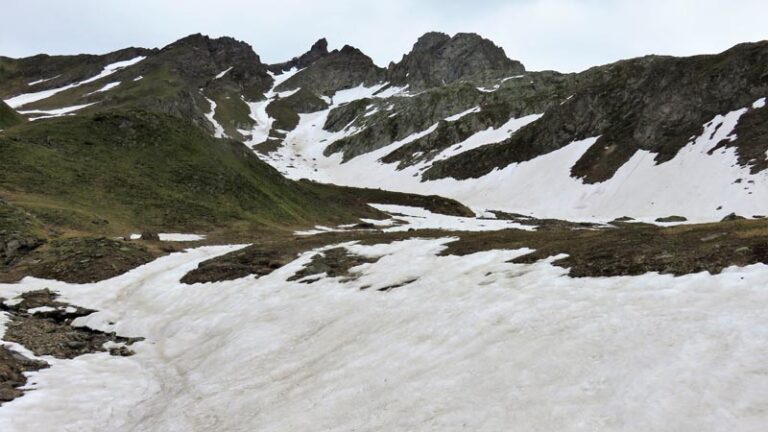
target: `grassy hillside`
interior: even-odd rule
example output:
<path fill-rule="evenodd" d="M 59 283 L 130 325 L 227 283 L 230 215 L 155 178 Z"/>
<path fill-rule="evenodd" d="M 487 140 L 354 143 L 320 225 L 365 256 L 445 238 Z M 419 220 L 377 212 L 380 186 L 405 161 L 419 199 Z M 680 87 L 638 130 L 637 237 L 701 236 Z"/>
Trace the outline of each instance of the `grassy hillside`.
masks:
<path fill-rule="evenodd" d="M 26 120 L 22 117 L 6 104 L 2 101 L 0 101 L 0 129 L 2 129 L 22 123 Z"/>
<path fill-rule="evenodd" d="M 172 230 L 193 231 L 270 229 L 353 222 L 360 217 L 376 217 L 382 214 L 367 206 L 365 202 L 419 202 L 419 198 L 410 198 L 406 195 L 290 181 L 255 156 L 247 147 L 235 141 L 210 138 L 203 130 L 172 116 L 141 111 L 124 111 L 44 120 L 19 126 L 0 134 L 0 196 L 30 212 L 47 225 L 80 233 L 117 234 L 139 230 Z M 432 197 L 424 202 L 438 200 L 436 206 L 460 213 L 467 210 L 453 201 Z"/>

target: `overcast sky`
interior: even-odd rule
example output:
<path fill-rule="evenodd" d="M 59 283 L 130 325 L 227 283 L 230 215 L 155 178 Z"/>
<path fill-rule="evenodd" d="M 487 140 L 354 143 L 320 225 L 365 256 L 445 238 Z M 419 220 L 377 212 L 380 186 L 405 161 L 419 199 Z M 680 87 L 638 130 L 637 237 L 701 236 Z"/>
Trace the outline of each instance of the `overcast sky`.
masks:
<path fill-rule="evenodd" d="M 718 52 L 740 42 L 768 39 L 768 0 L 419 0 L 48 0 L 2 0 L 0 11 L 0 55 L 19 57 L 42 53 L 58 54 L 101 53 L 129 46 L 160 47 L 188 34 L 199 32 L 213 36 L 227 35 L 249 42 L 266 63 L 283 61 L 303 52 L 318 38 L 326 36 L 332 49 L 348 44 L 360 48 L 382 66 L 401 57 L 421 34 L 433 30 L 449 33 L 476 32 L 502 46 L 509 57 L 520 60 L 531 70 L 553 69 L 563 71 L 577 71 L 595 65 L 647 54 L 687 55 Z"/>

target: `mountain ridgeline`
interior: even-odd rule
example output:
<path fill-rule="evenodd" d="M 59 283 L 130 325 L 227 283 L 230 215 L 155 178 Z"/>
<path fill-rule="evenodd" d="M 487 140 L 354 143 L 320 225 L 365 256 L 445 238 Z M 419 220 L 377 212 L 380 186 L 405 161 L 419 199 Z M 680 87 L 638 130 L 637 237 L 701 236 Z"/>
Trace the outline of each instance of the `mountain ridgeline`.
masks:
<path fill-rule="evenodd" d="M 489 174 L 533 162 L 556 158 L 562 166 L 550 167 L 583 186 L 609 184 L 623 167 L 628 171 L 648 155 L 659 168 L 673 161 L 708 130 L 730 130 L 706 148 L 701 161 L 733 155 L 734 164 L 755 178 L 728 178 L 732 182 L 758 186 L 744 188 L 744 200 L 757 199 L 768 167 L 768 109 L 763 109 L 768 91 L 768 42 L 742 44 L 720 54 L 684 58 L 649 56 L 596 67 L 579 73 L 528 72 L 521 62 L 509 58 L 502 48 L 476 34 L 460 33 L 453 36 L 435 32 L 424 34 L 402 58 L 383 69 L 359 49 L 348 45 L 331 51 L 325 38 L 316 41 L 307 52 L 279 64 L 265 64 L 248 44 L 226 37 L 214 39 L 199 34 L 189 36 L 160 49 L 129 48 L 103 55 L 50 56 L 42 55 L 21 59 L 0 57 L 0 96 L 8 105 L 0 105 L 0 128 L 14 127 L 28 119 L 42 126 L 51 117 L 91 116 L 111 112 L 146 112 L 178 119 L 212 136 L 240 141 L 287 176 L 371 187 L 366 181 L 335 181 L 331 161 L 341 167 L 368 158 L 390 170 L 392 178 L 415 178 L 423 184 L 443 180 L 465 182 L 479 181 Z M 571 158 L 556 157 L 576 142 L 590 144 Z M 427 188 L 395 184 L 400 191 L 417 192 Z M 530 200 L 518 203 L 525 208 Z"/>

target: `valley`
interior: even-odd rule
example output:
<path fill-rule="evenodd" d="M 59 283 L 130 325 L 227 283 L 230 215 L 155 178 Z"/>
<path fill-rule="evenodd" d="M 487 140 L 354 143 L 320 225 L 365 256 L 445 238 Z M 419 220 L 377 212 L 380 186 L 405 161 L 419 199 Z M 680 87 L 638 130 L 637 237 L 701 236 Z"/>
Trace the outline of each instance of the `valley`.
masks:
<path fill-rule="evenodd" d="M 528 70 L 491 41 L 473 33 L 430 33 L 421 36 L 401 60 L 382 68 L 361 50 L 348 45 L 331 50 L 322 38 L 306 52 L 282 63 L 265 64 L 246 41 L 193 34 L 161 48 L 130 48 L 99 55 L 0 57 L 0 430 L 186 431 L 219 430 L 504 430 L 514 423 L 521 430 L 759 430 L 765 423 L 765 288 L 768 277 L 768 42 L 744 43 L 719 54 L 690 57 L 646 56 L 571 73 Z"/>

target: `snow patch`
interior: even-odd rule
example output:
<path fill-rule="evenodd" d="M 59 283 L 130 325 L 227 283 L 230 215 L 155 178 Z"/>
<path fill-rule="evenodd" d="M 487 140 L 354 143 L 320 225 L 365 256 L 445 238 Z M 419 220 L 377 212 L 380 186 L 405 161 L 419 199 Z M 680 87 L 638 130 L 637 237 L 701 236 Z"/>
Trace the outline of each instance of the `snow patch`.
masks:
<path fill-rule="evenodd" d="M 454 122 L 462 118 L 467 115 L 474 113 L 480 112 L 482 110 L 481 109 L 478 105 L 477 107 L 471 108 L 467 110 L 451 116 L 445 118 L 445 121 L 452 122 Z"/>
<path fill-rule="evenodd" d="M 228 72 L 232 70 L 234 66 L 232 66 L 230 67 L 216 75 L 214 79 L 219 79 L 225 76 Z"/>
<path fill-rule="evenodd" d="M 217 104 L 213 100 L 206 97 L 206 101 L 207 100 L 211 106 L 211 111 L 204 115 L 213 126 L 214 128 L 214 136 L 217 138 L 222 138 L 226 137 L 226 135 L 223 126 L 214 118 L 216 111 Z"/>
<path fill-rule="evenodd" d="M 207 237 L 204 235 L 193 234 L 177 233 L 160 233 L 158 234 L 160 241 L 182 242 L 186 242 L 199 241 L 203 240 Z M 141 234 L 133 233 L 128 237 L 132 240 L 137 240 L 141 239 Z"/>
<path fill-rule="evenodd" d="M 49 81 L 50 81 L 57 78 L 61 76 L 62 75 L 56 75 L 56 76 L 49 78 L 36 80 L 36 81 L 29 82 L 27 85 L 30 86 L 32 86 Z"/>
<path fill-rule="evenodd" d="M 144 56 L 140 56 L 133 59 L 106 65 L 100 73 L 88 79 L 61 87 L 38 92 L 19 95 L 6 100 L 5 101 L 10 107 L 15 108 L 34 102 L 46 99 L 56 94 L 100 79 L 110 75 L 124 68 L 135 64 L 146 58 Z"/>
<path fill-rule="evenodd" d="M 122 83 L 118 81 L 116 82 L 112 82 L 105 85 L 101 88 L 85 95 L 86 96 L 92 95 L 94 94 L 108 91 L 120 85 Z"/>
<path fill-rule="evenodd" d="M 32 121 L 48 118 L 58 117 L 71 114 L 77 111 L 92 105 L 96 104 L 98 102 L 92 102 L 94 103 L 89 103 L 77 105 L 50 110 L 40 110 L 18 111 L 21 114 L 29 116 L 29 120 Z"/>

